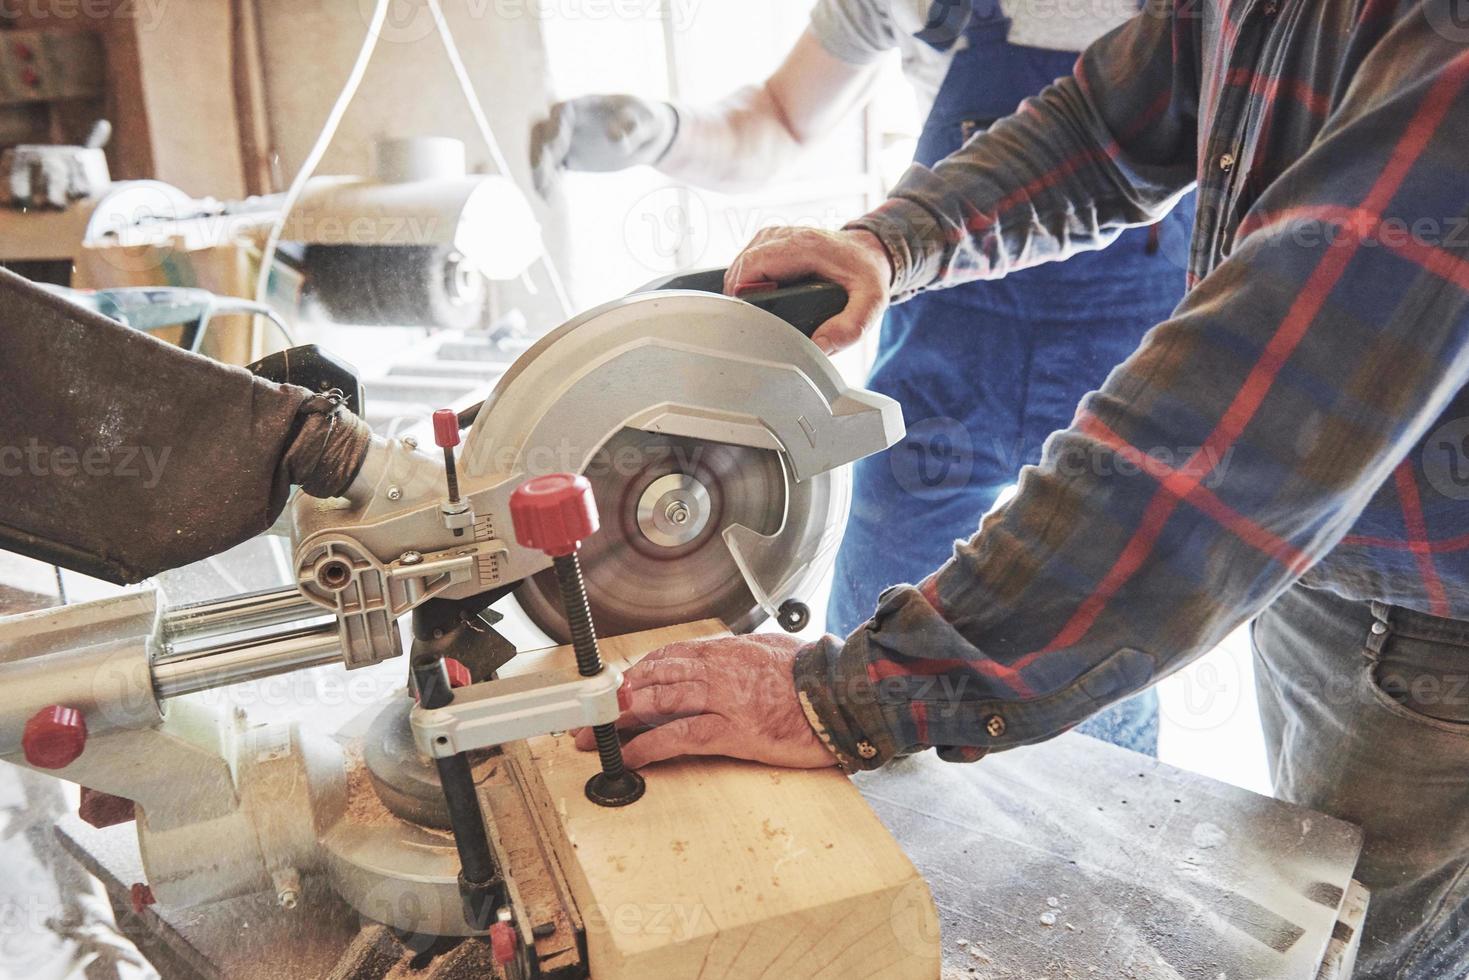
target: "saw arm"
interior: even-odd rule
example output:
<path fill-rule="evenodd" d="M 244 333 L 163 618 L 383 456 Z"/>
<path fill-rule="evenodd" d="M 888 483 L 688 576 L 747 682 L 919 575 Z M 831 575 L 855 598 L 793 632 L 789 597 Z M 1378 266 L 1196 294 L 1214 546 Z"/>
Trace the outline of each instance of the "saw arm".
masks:
<path fill-rule="evenodd" d="M 699 491 L 665 501 L 661 515 L 627 528 L 604 521 L 632 549 L 675 567 L 710 546 L 725 558 L 724 579 L 737 574 L 746 588 L 745 608 L 691 609 L 685 597 L 672 597 L 665 611 L 654 596 L 625 618 L 628 629 L 646 629 L 715 613 L 736 628 L 749 628 L 780 606 L 830 557 L 833 534 L 845 518 L 846 490 L 830 475 L 845 465 L 894 444 L 904 431 L 897 404 L 882 396 L 847 387 L 821 350 L 779 317 L 742 300 L 692 291 L 640 293 L 589 311 L 547 335 L 515 363 L 480 409 L 457 459 L 457 491 L 466 508 L 450 515 L 444 461 L 399 440 L 374 440 L 361 471 L 341 500 L 296 499 L 292 515 L 298 577 L 303 596 L 337 617 L 345 662 L 350 667 L 374 663 L 402 652 L 393 622 L 428 598 L 463 598 L 515 586 L 549 567 L 545 555 L 516 546 L 508 529 L 508 496 L 526 479 L 555 471 L 590 475 L 604 516 L 637 509 L 654 482 L 674 474 L 692 478 L 709 453 L 737 451 L 742 458 L 725 467 L 722 486 L 700 486 L 726 506 L 718 516 L 759 514 L 760 526 L 715 519 L 700 526 L 701 550 L 657 533 L 658 520 L 697 504 Z M 758 506 L 734 507 L 735 489 L 759 496 Z"/>

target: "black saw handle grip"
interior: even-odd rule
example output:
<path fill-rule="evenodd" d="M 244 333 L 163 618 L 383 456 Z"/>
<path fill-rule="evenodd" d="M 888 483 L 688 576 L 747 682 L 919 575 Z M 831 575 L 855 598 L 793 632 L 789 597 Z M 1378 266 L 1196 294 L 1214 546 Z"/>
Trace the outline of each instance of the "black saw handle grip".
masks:
<path fill-rule="evenodd" d="M 780 317 L 809 338 L 827 320 L 841 312 L 847 306 L 848 294 L 844 287 L 830 281 L 811 279 L 785 285 L 774 283 L 752 285 L 738 293 L 738 298 Z M 725 269 L 718 268 L 676 274 L 655 280 L 635 292 L 681 289 L 723 294 Z"/>

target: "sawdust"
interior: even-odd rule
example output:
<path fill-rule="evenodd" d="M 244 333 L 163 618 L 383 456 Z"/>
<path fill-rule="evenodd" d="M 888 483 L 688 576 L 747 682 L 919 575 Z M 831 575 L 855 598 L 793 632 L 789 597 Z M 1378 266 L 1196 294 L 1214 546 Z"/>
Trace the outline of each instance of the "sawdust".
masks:
<path fill-rule="evenodd" d="M 347 795 L 346 818 L 349 823 L 368 826 L 388 825 L 399 820 L 381 801 L 374 788 L 363 758 L 363 747 L 362 738 L 350 740 L 344 747 L 344 762 L 347 774 Z"/>

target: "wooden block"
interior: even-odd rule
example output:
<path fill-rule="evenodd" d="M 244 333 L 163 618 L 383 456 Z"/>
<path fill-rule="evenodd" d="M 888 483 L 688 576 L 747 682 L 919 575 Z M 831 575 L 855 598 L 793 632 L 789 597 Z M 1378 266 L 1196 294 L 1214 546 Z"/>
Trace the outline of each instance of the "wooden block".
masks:
<path fill-rule="evenodd" d="M 935 980 L 940 968 L 938 918 L 926 884 L 849 780 L 839 770 L 795 771 L 724 759 L 677 760 L 646 768 L 647 795 L 622 810 L 598 807 L 585 799 L 583 785 L 599 766 L 596 753 L 580 752 L 566 735 L 530 739 L 528 771 L 539 774 L 544 786 L 534 788 L 587 927 L 591 973 L 595 980 L 720 980 L 878 977 L 887 980 Z M 718 635 L 723 626 L 714 621 L 602 640 L 605 661 L 623 668 L 669 641 Z M 516 669 L 532 669 L 546 657 L 571 657 L 569 648 L 517 658 Z"/>

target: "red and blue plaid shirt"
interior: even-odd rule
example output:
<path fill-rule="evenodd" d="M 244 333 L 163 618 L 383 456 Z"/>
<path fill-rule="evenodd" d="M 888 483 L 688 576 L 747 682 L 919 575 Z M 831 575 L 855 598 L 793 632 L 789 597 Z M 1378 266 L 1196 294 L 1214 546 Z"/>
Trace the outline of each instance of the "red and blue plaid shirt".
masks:
<path fill-rule="evenodd" d="M 925 583 L 888 590 L 873 619 L 844 642 L 829 637 L 801 652 L 797 686 L 824 734 L 850 765 L 870 766 L 927 745 L 956 760 L 1051 737 L 1196 658 L 1295 582 L 1449 617 L 1469 619 L 1469 108 L 1469 21 L 1457 0 L 1156 0 L 1144 13 L 1090 47 L 1065 78 L 931 170 L 914 166 L 882 207 L 852 225 L 875 232 L 894 259 L 896 297 L 986 277 L 1104 245 L 1124 228 L 1155 221 L 1196 182 L 1199 193 L 1187 299 L 1080 407 L 1072 427 L 1051 437 L 1040 465 L 1024 470 L 1017 493 Z M 974 344 L 985 344 L 985 323 L 974 323 Z"/>

